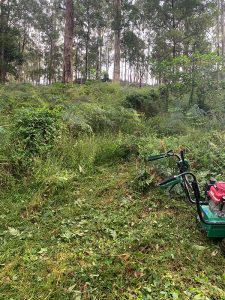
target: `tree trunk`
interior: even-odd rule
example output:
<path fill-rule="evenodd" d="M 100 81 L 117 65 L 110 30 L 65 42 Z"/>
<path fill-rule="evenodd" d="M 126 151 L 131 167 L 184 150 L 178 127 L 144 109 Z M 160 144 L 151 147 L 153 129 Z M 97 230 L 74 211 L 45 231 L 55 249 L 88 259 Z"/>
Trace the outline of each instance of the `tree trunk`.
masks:
<path fill-rule="evenodd" d="M 177 29 L 176 28 L 175 17 L 174 4 L 174 0 L 172 0 L 172 22 L 173 30 Z M 177 57 L 176 56 L 176 41 L 174 35 L 173 37 L 173 58 Z"/>
<path fill-rule="evenodd" d="M 124 75 L 125 85 L 127 82 L 127 63 L 126 58 L 125 56 L 124 63 L 125 71 Z"/>
<path fill-rule="evenodd" d="M 149 78 L 149 66 L 150 68 L 149 63 L 147 63 L 146 72 L 145 80 L 146 84 L 148 84 Z M 149 59 L 150 55 L 150 51 L 151 53 L 150 46 L 150 40 L 148 43 L 147 56 Z"/>
<path fill-rule="evenodd" d="M 223 36 L 224 36 L 223 29 L 224 31 L 223 26 L 224 21 L 223 18 L 223 0 L 217 0 L 217 4 L 218 14 L 216 22 L 216 45 L 217 55 L 220 56 L 220 52 L 224 53 L 224 47 Z M 217 79 L 219 82 L 220 77 L 219 66 L 217 63 Z M 222 32 L 222 36 L 221 34 Z"/>
<path fill-rule="evenodd" d="M 23 31 L 22 40 L 20 44 L 20 52 L 23 57 L 25 49 L 28 39 L 27 25 L 25 22 L 23 25 Z M 17 75 L 18 73 L 18 82 L 22 83 L 23 82 L 22 73 L 23 68 L 23 64 L 22 64 L 18 66 Z"/>
<path fill-rule="evenodd" d="M 100 80 L 101 76 L 102 66 L 102 34 L 101 29 L 98 29 L 98 49 L 96 65 L 96 79 L 99 80 Z"/>
<path fill-rule="evenodd" d="M 48 80 L 49 84 L 52 84 L 52 80 L 54 71 L 53 70 L 53 40 L 51 36 L 50 38 L 50 51 L 49 55 L 48 70 Z"/>
<path fill-rule="evenodd" d="M 49 36 L 51 42 L 50 45 L 51 45 L 50 52 L 50 59 L 49 66 L 50 74 L 49 79 L 50 85 L 52 82 L 56 82 L 57 80 L 56 75 L 57 77 L 57 67 L 56 54 L 57 44 L 56 46 L 57 40 L 54 34 L 55 33 L 57 32 L 57 14 L 56 12 L 57 8 L 54 4 L 54 1 L 52 1 L 52 5 L 51 20 L 53 31 Z"/>
<path fill-rule="evenodd" d="M 220 19 L 221 15 L 220 4 L 220 0 L 217 0 L 217 7 L 219 12 L 217 17 L 216 28 L 216 43 L 217 55 L 220 55 Z"/>
<path fill-rule="evenodd" d="M 66 0 L 66 4 L 65 23 L 64 44 L 64 56 L 63 77 L 63 82 L 66 83 L 72 83 L 73 81 L 73 68 L 72 70 L 73 62 L 73 44 L 74 24 L 74 13 L 73 0 Z"/>
<path fill-rule="evenodd" d="M 106 72 L 109 73 L 110 61 L 110 39 L 108 34 L 107 38 L 107 42 L 106 53 Z"/>
<path fill-rule="evenodd" d="M 223 57 L 225 53 L 225 30 L 224 25 L 225 9 L 225 4 L 224 0 L 221 0 L 221 40 L 222 38 L 221 45 L 222 45 L 221 52 L 221 53 Z"/>
<path fill-rule="evenodd" d="M 78 49 L 76 46 L 75 53 L 75 82 L 77 82 L 78 76 Z"/>
<path fill-rule="evenodd" d="M 117 83 L 121 82 L 120 81 L 120 58 L 121 56 L 120 51 L 120 47 L 121 29 L 121 0 L 114 0 L 114 4 L 115 16 L 114 21 L 115 25 L 114 30 L 114 34 L 115 38 L 114 43 L 114 64 L 113 81 Z"/>
<path fill-rule="evenodd" d="M 88 4 L 87 9 L 87 29 L 85 45 L 85 79 L 90 79 L 90 75 L 89 58 L 89 52 L 90 36 L 91 32 L 90 19 L 90 9 Z"/>
<path fill-rule="evenodd" d="M 1 37 L 0 54 L 0 82 L 3 83 L 6 81 L 6 74 L 4 62 L 5 52 L 5 47 L 4 43 L 5 39 L 5 34 L 4 30 L 5 26 L 4 6 L 4 0 L 1 0 L 0 5 L 0 29 Z"/>
<path fill-rule="evenodd" d="M 191 75 L 191 92 L 189 100 L 189 106 L 191 107 L 193 104 L 194 99 L 195 83 L 195 61 L 193 57 L 192 60 Z"/>

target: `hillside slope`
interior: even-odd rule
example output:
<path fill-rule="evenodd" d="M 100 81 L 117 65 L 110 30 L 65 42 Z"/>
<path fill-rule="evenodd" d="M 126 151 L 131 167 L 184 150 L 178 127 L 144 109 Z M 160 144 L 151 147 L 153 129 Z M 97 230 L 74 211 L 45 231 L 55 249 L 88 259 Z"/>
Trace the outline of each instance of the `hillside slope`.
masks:
<path fill-rule="evenodd" d="M 214 129 L 215 120 L 202 118 L 200 123 L 193 118 L 179 119 L 179 115 L 161 113 L 149 118 L 127 106 L 126 96 L 140 91 L 134 89 L 122 88 L 109 84 L 96 84 L 83 86 L 68 87 L 61 85 L 55 85 L 48 87 L 34 87 L 26 85 L 0 87 L 0 132 L 2 141 L 0 147 L 0 196 L 1 202 L 0 221 L 0 299 L 174 299 L 213 300 L 225 299 L 225 260 L 221 252 L 218 241 L 208 239 L 196 226 L 195 211 L 184 202 L 182 195 L 175 195 L 173 200 L 166 193 L 154 187 L 156 182 L 174 172 L 175 165 L 173 161 L 153 164 L 146 167 L 151 177 L 150 183 L 138 181 L 137 177 L 143 169 L 138 157 L 172 148 L 177 151 L 185 147 L 192 167 L 202 185 L 210 175 L 224 176 L 224 161 L 225 155 L 222 151 L 225 139 L 223 128 Z M 143 186 L 147 188 L 147 192 L 143 194 L 140 190 Z M 169 129 L 166 133 L 162 133 L 165 128 Z M 142 93 L 149 93 L 146 89 Z"/>

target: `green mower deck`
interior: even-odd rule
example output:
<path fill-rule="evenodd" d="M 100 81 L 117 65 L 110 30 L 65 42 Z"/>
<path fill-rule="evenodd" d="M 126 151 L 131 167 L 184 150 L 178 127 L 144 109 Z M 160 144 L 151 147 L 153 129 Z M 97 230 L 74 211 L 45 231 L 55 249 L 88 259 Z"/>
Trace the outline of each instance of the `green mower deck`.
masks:
<path fill-rule="evenodd" d="M 215 238 L 225 238 L 225 225 L 207 225 L 200 221 L 200 224 L 202 228 L 206 231 L 208 237 Z M 217 215 L 210 211 L 209 206 L 207 205 L 202 205 L 201 208 L 202 213 L 204 218 L 204 220 L 214 222 L 225 222 L 225 217 L 218 217 Z"/>

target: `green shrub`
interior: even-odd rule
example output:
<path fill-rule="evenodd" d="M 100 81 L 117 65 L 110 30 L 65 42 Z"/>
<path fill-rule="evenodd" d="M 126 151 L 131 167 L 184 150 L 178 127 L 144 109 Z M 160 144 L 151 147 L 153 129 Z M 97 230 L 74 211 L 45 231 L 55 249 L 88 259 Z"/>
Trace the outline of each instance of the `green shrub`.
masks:
<path fill-rule="evenodd" d="M 75 174 L 82 176 L 89 173 L 96 172 L 96 168 L 97 168 L 103 165 L 111 165 L 129 160 L 132 160 L 130 156 L 136 156 L 138 152 L 137 146 L 134 142 L 134 138 L 125 135 L 119 134 L 106 134 L 102 135 L 97 135 L 87 136 L 80 137 L 75 139 L 68 135 L 63 135 L 59 142 L 55 146 L 51 153 L 51 161 L 55 160 L 60 163 L 60 168 L 65 169 L 74 173 Z"/>
<path fill-rule="evenodd" d="M 160 98 L 163 103 L 164 107 L 164 111 L 167 112 L 169 107 L 169 90 L 167 86 L 163 86 L 159 87 Z"/>
<path fill-rule="evenodd" d="M 0 126 L 0 141 L 1 139 L 0 148 L 0 186 L 1 190 L 6 190 L 12 188 L 14 184 L 14 179 L 11 173 L 11 164 L 7 157 L 9 140 L 9 131 L 4 127 Z"/>
<path fill-rule="evenodd" d="M 86 123 L 78 117 L 76 118 L 74 118 L 72 122 L 71 120 L 68 125 L 69 131 L 72 136 L 76 138 L 83 136 L 88 135 L 88 136 L 93 134 L 93 130 L 92 130 L 91 126 Z"/>
<path fill-rule="evenodd" d="M 35 156 L 42 155 L 46 155 L 52 148 L 55 140 L 59 133 L 58 131 L 59 127 L 59 112 L 51 111 L 47 109 L 37 109 L 35 110 L 24 110 L 19 112 L 15 115 L 14 122 L 12 129 L 11 140 L 11 148 L 10 152 L 14 167 L 16 168 L 21 166 L 23 170 L 29 165 L 31 161 Z"/>
<path fill-rule="evenodd" d="M 87 123 L 83 116 L 79 115 L 76 115 L 75 113 L 68 110 L 63 115 L 63 119 L 66 123 L 69 130 L 70 135 L 75 138 L 77 138 L 83 136 L 89 136 L 93 134 L 93 131 L 90 125 L 88 124 Z"/>
<path fill-rule="evenodd" d="M 127 133 L 132 133 L 143 129 L 143 124 L 139 114 L 133 109 L 127 108 L 121 107 L 123 106 L 119 106 L 115 108 L 111 107 L 107 109 L 107 114 L 108 118 L 110 118 L 113 123 L 113 130 L 120 131 Z"/>
<path fill-rule="evenodd" d="M 85 116 L 87 120 L 87 123 L 90 125 L 94 132 L 100 132 L 105 131 L 114 127 L 113 121 L 112 121 L 108 115 L 106 110 L 96 105 L 92 105 L 86 104 L 84 108 L 85 108 Z"/>
<path fill-rule="evenodd" d="M 4 93 L 1 92 L 0 95 L 0 113 L 4 113 L 3 114 L 11 112 L 13 109 L 14 103 L 12 99 L 10 98 L 8 94 Z"/>
<path fill-rule="evenodd" d="M 122 161 L 123 160 L 127 160 L 132 154 L 136 154 L 137 150 L 135 146 L 133 146 L 128 142 L 124 136 L 122 139 L 120 137 L 116 138 L 110 137 L 112 138 L 106 139 L 103 143 L 103 140 L 101 144 L 96 150 L 94 163 L 97 165 L 108 164 L 113 164 L 116 162 Z"/>
<path fill-rule="evenodd" d="M 186 123 L 185 122 L 185 117 L 182 112 L 170 112 L 172 113 L 161 115 L 159 115 L 148 121 L 148 123 L 149 127 L 153 128 L 155 132 L 161 136 L 166 136 L 178 134 L 186 134 L 189 128 L 188 124 Z"/>
<path fill-rule="evenodd" d="M 206 117 L 206 112 L 202 109 L 196 104 L 195 103 L 186 113 L 186 117 L 190 125 L 197 127 L 202 127 L 206 125 L 210 120 Z"/>
<path fill-rule="evenodd" d="M 9 85 L 5 85 L 4 88 L 5 91 L 14 91 L 19 92 L 17 91 L 25 92 L 29 92 L 35 87 L 32 84 L 28 83 L 12 83 Z"/>
<path fill-rule="evenodd" d="M 131 184 L 134 190 L 141 193 L 146 193 L 150 190 L 153 185 L 154 187 L 153 181 L 154 183 L 154 175 L 150 175 L 146 170 L 141 170 L 139 174 L 137 176 L 132 182 Z"/>
<path fill-rule="evenodd" d="M 124 105 L 125 107 L 132 108 L 138 111 L 139 112 L 144 113 L 146 117 L 151 117 L 157 115 L 162 109 L 158 92 L 152 89 L 146 93 L 142 92 L 136 92 L 131 94 L 126 97 Z"/>
<path fill-rule="evenodd" d="M 63 117 L 64 121 L 68 124 L 69 130 L 72 134 L 75 137 L 87 134 L 89 135 L 93 132 L 94 133 L 111 132 L 117 132 L 121 131 L 126 133 L 135 131 L 143 128 L 143 124 L 139 115 L 135 110 L 129 108 L 125 108 L 121 106 L 116 107 L 109 105 L 99 105 L 95 103 L 80 103 L 77 105 L 73 105 L 68 107 L 68 109 L 64 112 Z"/>
<path fill-rule="evenodd" d="M 38 107 L 43 106 L 44 101 L 40 98 L 38 93 L 38 89 L 33 86 L 28 84 L 23 84 L 25 85 L 12 85 L 6 86 L 2 89 L 0 89 L 0 110 L 3 109 L 6 113 L 13 112 L 18 109 L 21 109 L 33 107 Z"/>

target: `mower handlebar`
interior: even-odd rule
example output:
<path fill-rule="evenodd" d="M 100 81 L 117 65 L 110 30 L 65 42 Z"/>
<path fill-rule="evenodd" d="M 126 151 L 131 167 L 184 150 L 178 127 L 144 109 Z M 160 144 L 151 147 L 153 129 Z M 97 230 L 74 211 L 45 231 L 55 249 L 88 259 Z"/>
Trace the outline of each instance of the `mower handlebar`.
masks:
<path fill-rule="evenodd" d="M 149 156 L 145 158 L 147 162 L 148 161 L 154 161 L 159 160 L 165 157 L 165 156 L 160 155 L 157 155 L 153 156 Z"/>
<path fill-rule="evenodd" d="M 162 159 L 167 157 L 172 156 L 174 155 L 173 150 L 170 150 L 165 153 L 160 154 L 156 155 L 148 156 L 145 158 L 147 162 L 148 161 L 154 161 Z"/>
<path fill-rule="evenodd" d="M 181 160 L 184 161 L 185 160 L 184 155 L 184 150 L 181 150 L 180 153 Z"/>
<path fill-rule="evenodd" d="M 184 162 L 185 160 L 184 156 L 185 152 L 186 151 L 182 150 L 181 149 L 180 154 L 175 154 L 173 150 L 171 150 L 167 151 L 167 152 L 156 155 L 149 156 L 145 157 L 145 160 L 148 161 L 154 161 L 159 160 L 165 158 L 174 156 L 175 157 L 180 161 L 180 160 Z"/>
<path fill-rule="evenodd" d="M 174 181 L 174 183 L 177 179 L 177 176 L 172 176 L 174 177 L 171 177 L 159 183 L 158 186 L 162 186 Z"/>
<path fill-rule="evenodd" d="M 201 198 L 200 192 L 197 180 L 193 180 L 191 183 L 192 188 L 195 196 L 195 199 L 199 199 L 199 203 L 200 202 L 200 198 Z"/>

